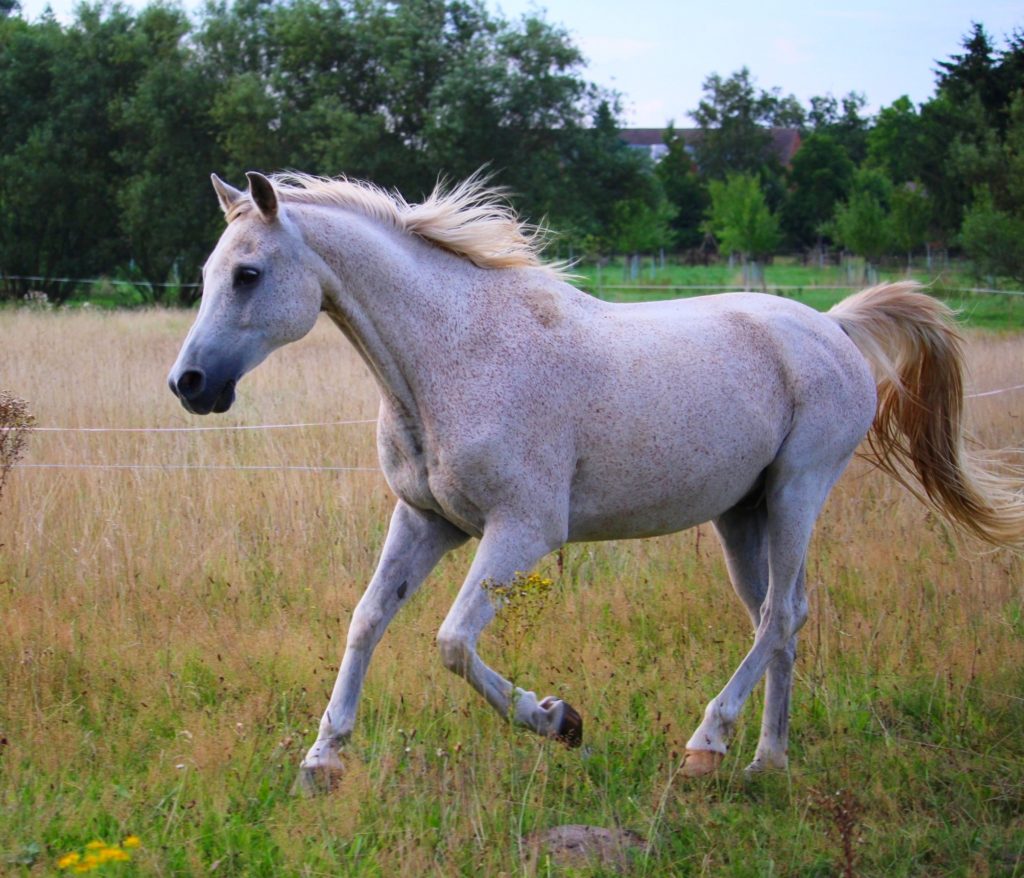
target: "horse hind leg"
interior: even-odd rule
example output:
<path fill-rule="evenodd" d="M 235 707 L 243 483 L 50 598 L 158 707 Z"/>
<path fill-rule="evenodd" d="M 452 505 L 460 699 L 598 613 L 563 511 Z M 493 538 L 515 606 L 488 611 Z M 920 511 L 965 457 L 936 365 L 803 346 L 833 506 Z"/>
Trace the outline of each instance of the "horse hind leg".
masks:
<path fill-rule="evenodd" d="M 486 665 L 477 652 L 476 647 L 480 634 L 497 613 L 494 603 L 483 584 L 487 582 L 509 583 L 517 572 L 530 570 L 543 557 L 558 546 L 561 542 L 541 538 L 536 530 L 520 527 L 493 527 L 485 532 L 470 571 L 437 636 L 443 663 L 448 669 L 467 680 L 501 716 L 545 736 L 560 740 L 572 747 L 582 743 L 582 718 L 568 703 L 554 696 L 538 699 L 534 693 L 516 686 Z"/>
<path fill-rule="evenodd" d="M 734 589 L 745 605 L 756 633 L 760 623 L 761 608 L 768 591 L 769 577 L 768 549 L 766 536 L 767 509 L 763 496 L 757 503 L 743 503 L 719 517 L 714 524 L 723 548 L 726 563 Z M 765 673 L 765 696 L 760 734 L 755 757 L 745 770 L 748 775 L 770 769 L 785 769 L 787 765 L 789 709 L 793 667 L 796 655 L 797 637 L 793 635 L 785 647 L 770 660 Z M 796 584 L 795 597 L 798 602 L 805 600 L 803 565 Z M 698 757 L 694 762 L 706 764 L 715 760 Z M 698 766 L 691 764 L 691 773 Z"/>
<path fill-rule="evenodd" d="M 749 578 L 740 575 L 741 595 L 749 592 L 752 605 L 759 591 L 758 582 L 764 583 L 764 565 L 767 557 L 767 587 L 759 607 L 753 646 L 721 692 L 707 705 L 702 722 L 687 744 L 687 761 L 683 774 L 693 776 L 713 772 L 724 756 L 733 726 L 750 693 L 771 665 L 775 664 L 766 698 L 766 711 L 757 757 L 750 769 L 755 770 L 785 763 L 785 739 L 788 733 L 788 705 L 796 634 L 806 618 L 807 607 L 803 592 L 804 560 L 814 524 L 827 494 L 845 466 L 848 456 L 834 465 L 794 471 L 787 466 L 787 461 L 802 457 L 792 453 L 777 460 L 767 477 L 762 536 L 758 539 L 735 537 L 732 550 L 727 552 L 738 572 L 749 572 Z"/>

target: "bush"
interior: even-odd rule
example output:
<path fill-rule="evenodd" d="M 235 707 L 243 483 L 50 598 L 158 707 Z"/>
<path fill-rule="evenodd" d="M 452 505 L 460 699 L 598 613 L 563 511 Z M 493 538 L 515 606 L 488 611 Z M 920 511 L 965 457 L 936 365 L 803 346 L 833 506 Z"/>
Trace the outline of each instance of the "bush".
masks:
<path fill-rule="evenodd" d="M 1020 283 L 1024 283 L 1024 219 L 994 208 L 990 195 L 986 194 L 978 197 L 965 216 L 961 231 L 961 238 L 964 249 L 973 262 L 979 274 L 1008 277 Z"/>

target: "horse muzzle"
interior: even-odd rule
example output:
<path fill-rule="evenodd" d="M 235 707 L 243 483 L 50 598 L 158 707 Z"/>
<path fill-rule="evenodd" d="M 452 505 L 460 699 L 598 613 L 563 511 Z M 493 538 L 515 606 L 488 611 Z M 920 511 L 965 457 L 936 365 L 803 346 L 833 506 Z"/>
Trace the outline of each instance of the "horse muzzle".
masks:
<path fill-rule="evenodd" d="M 224 379 L 209 375 L 201 369 L 185 369 L 178 374 L 172 373 L 168 379 L 170 389 L 180 401 L 184 408 L 191 413 L 201 415 L 226 412 L 235 400 L 236 377 Z"/>

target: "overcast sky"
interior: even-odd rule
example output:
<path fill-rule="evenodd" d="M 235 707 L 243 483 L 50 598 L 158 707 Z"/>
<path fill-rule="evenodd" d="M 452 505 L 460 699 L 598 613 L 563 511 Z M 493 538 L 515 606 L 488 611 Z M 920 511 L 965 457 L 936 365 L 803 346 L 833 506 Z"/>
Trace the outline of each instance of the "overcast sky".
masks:
<path fill-rule="evenodd" d="M 543 9 L 549 21 L 564 24 L 589 60 L 586 77 L 623 94 L 627 125 L 658 128 L 673 119 L 680 127 L 692 124 L 688 114 L 700 101 L 702 80 L 713 71 L 725 76 L 747 65 L 761 88 L 778 87 L 805 102 L 813 95 L 830 92 L 839 97 L 850 91 L 864 92 L 872 112 L 906 93 L 917 104 L 933 94 L 935 61 L 959 51 L 962 36 L 970 30 L 972 20 L 982 22 L 999 47 L 1014 29 L 1024 29 L 1024 3 L 993 0 L 875 0 L 836 2 L 813 0 L 712 2 L 689 0 L 485 0 L 488 6 L 513 18 Z M 48 0 L 58 18 L 67 21 L 76 0 Z M 36 18 L 47 5 L 47 0 L 21 0 L 25 17 Z"/>

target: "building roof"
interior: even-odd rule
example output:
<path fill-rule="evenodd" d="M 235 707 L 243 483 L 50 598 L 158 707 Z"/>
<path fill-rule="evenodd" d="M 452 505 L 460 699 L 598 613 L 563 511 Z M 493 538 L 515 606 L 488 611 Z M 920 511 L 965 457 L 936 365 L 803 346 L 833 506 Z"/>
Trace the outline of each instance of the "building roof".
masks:
<path fill-rule="evenodd" d="M 802 141 L 799 128 L 774 127 L 768 129 L 772 142 L 772 150 L 783 166 L 788 166 L 799 149 Z M 628 145 L 639 148 L 649 148 L 664 145 L 664 138 L 667 128 L 625 128 L 620 130 L 620 138 Z M 702 131 L 698 128 L 676 128 L 675 133 L 691 148 L 701 139 Z"/>

